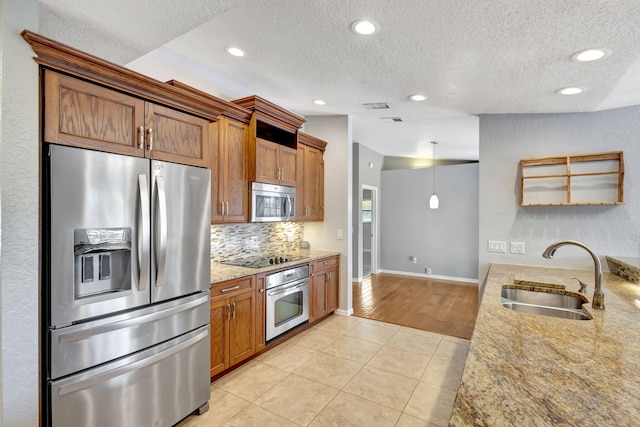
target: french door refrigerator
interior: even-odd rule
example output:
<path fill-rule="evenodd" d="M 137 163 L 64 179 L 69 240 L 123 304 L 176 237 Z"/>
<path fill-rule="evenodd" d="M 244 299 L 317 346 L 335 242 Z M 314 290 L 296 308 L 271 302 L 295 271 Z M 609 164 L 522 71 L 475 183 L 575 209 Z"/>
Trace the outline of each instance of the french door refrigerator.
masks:
<path fill-rule="evenodd" d="M 43 303 L 45 371 L 43 377 L 45 423 L 54 426 L 171 426 L 195 410 L 206 411 L 210 394 L 209 380 L 210 192 L 210 173 L 207 169 L 50 144 L 44 158 L 43 273 Z"/>

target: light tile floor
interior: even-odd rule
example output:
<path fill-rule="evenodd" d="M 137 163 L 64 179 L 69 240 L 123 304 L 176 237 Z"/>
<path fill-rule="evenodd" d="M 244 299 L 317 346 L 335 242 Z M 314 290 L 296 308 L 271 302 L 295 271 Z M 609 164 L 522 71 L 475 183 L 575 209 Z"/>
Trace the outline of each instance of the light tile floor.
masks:
<path fill-rule="evenodd" d="M 211 387 L 210 410 L 201 416 L 190 416 L 181 423 L 179 427 L 255 426 L 259 427 L 272 426 L 447 426 L 466 358 L 470 341 L 367 319 L 334 315 L 214 382 Z"/>

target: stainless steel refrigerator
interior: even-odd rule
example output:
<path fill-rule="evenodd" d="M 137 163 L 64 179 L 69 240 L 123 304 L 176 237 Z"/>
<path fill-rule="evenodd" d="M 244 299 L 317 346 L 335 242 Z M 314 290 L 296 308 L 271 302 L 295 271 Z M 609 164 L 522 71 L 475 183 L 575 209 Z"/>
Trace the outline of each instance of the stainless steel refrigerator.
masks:
<path fill-rule="evenodd" d="M 208 409 L 210 352 L 209 337 L 210 234 L 210 173 L 207 169 L 50 144 L 44 160 L 43 271 L 44 368 L 43 377 L 45 422 L 54 426 L 171 426 L 195 410 Z"/>

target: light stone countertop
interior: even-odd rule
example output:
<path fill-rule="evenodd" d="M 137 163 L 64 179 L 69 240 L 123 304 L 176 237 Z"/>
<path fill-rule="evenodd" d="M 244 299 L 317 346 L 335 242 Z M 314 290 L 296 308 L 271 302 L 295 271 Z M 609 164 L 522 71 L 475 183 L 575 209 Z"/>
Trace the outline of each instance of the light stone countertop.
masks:
<path fill-rule="evenodd" d="M 461 383 L 458 390 L 449 426 L 634 426 L 640 424 L 640 286 L 611 273 L 604 273 L 605 311 L 595 310 L 588 303 L 584 307 L 593 316 L 593 320 L 570 320 L 512 311 L 501 306 L 501 290 L 503 285 L 512 285 L 515 277 L 527 277 L 533 281 L 553 277 L 565 283 L 569 291 L 577 291 L 577 282 L 568 278 L 576 276 L 588 284 L 587 299 L 592 300 L 594 275 L 593 270 L 574 270 L 501 264 L 493 264 L 490 269 Z"/>
<path fill-rule="evenodd" d="M 291 255 L 298 255 L 307 257 L 307 258 L 280 264 L 270 266 L 262 268 L 252 268 L 229 265 L 214 261 L 211 261 L 211 284 L 214 284 L 242 277 L 249 276 L 265 272 L 282 269 L 291 266 L 302 264 L 319 259 L 337 255 L 340 255 L 340 252 L 332 251 L 308 250 L 304 250 Z"/>

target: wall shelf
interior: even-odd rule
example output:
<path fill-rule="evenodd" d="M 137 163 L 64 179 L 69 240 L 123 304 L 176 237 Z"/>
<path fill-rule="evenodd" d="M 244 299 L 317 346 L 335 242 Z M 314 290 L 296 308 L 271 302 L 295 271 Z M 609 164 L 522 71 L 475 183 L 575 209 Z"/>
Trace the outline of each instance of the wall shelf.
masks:
<path fill-rule="evenodd" d="M 623 151 L 549 157 L 522 159 L 520 163 L 520 206 L 583 206 L 624 204 L 624 172 Z"/>

